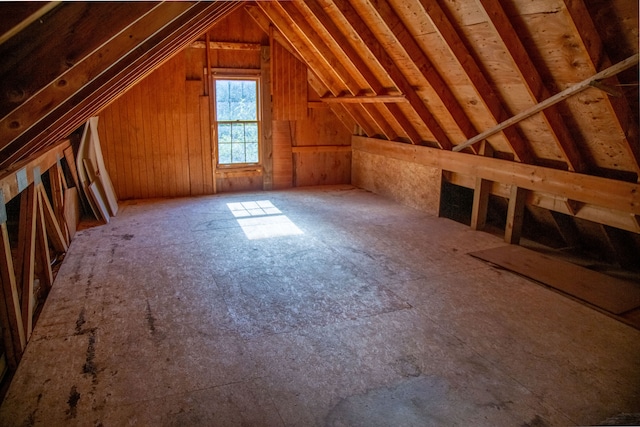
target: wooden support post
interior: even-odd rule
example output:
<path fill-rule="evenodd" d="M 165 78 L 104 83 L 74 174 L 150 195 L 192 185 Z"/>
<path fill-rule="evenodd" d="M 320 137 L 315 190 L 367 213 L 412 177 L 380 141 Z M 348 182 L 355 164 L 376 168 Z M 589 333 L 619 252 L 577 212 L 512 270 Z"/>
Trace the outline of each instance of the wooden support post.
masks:
<path fill-rule="evenodd" d="M 510 194 L 505 231 L 505 242 L 512 244 L 518 244 L 521 236 L 524 214 L 526 195 L 526 190 L 515 185 L 512 185 Z"/>
<path fill-rule="evenodd" d="M 70 238 L 64 217 L 64 192 L 66 189 L 66 184 L 64 178 L 62 167 L 59 160 L 56 164 L 49 169 L 49 179 L 52 191 L 52 209 L 56 223 L 61 231 L 65 246 L 65 252 L 70 242 Z"/>
<path fill-rule="evenodd" d="M 3 324 L 2 332 L 3 336 L 8 365 L 11 370 L 15 370 L 26 345 L 26 341 L 22 323 L 22 319 L 14 269 L 6 222 L 6 213 L 3 194 L 0 191 L 0 263 L 2 267 L 0 271 L 0 319 Z"/>
<path fill-rule="evenodd" d="M 21 193 L 21 205 L 20 210 L 21 220 L 19 226 L 20 230 L 19 232 L 20 238 L 19 242 L 18 265 L 21 272 L 19 282 L 22 288 L 21 309 L 23 327 L 26 340 L 29 341 L 33 326 L 33 311 L 34 307 L 33 286 L 35 278 L 36 224 L 37 226 L 37 197 L 35 185 L 31 185 Z"/>
<path fill-rule="evenodd" d="M 47 234 L 47 225 L 46 227 L 44 208 L 46 198 L 46 193 L 41 183 L 36 185 L 36 197 L 37 201 L 36 220 L 36 253 L 39 276 L 44 285 L 47 292 L 51 287 L 53 283 L 53 273 L 51 267 L 51 259 Z M 62 248 L 62 251 L 66 251 L 66 246 L 62 239 L 61 233 L 58 226 L 56 240 L 59 248 Z M 55 224 L 53 217 L 51 222 Z M 48 199 L 46 202 L 48 204 Z"/>
<path fill-rule="evenodd" d="M 46 233 L 51 241 L 53 248 L 60 252 L 66 252 L 69 248 L 61 228 L 60 224 L 64 224 L 64 220 L 59 220 L 49 202 L 47 194 L 43 186 L 39 185 L 37 189 L 39 196 L 39 200 L 40 210 L 43 216 L 43 220 L 46 225 Z"/>
<path fill-rule="evenodd" d="M 268 191 L 273 189 L 273 147 L 272 114 L 271 72 L 271 53 L 269 45 L 261 48 L 261 100 L 262 106 L 261 110 L 262 114 L 261 120 L 262 140 L 262 147 L 261 160 L 263 168 L 263 189 Z"/>
<path fill-rule="evenodd" d="M 484 179 L 480 177 L 476 177 L 476 183 L 474 191 L 474 195 L 471 220 L 471 228 L 475 230 L 481 230 L 485 228 L 490 191 L 492 183 L 488 180 Z M 480 150 L 479 154 L 489 157 L 493 157 L 493 150 L 490 144 L 484 141 Z"/>

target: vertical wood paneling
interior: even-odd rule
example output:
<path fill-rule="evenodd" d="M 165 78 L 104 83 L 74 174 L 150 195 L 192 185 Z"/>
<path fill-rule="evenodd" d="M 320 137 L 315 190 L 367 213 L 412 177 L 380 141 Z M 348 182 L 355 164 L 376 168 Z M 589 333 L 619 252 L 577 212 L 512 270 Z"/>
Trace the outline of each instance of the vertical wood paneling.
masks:
<path fill-rule="evenodd" d="M 273 122 L 273 188 L 276 189 L 288 188 L 292 187 L 293 181 L 292 154 L 292 136 L 291 127 L 292 123 L 288 121 L 274 120 Z"/>
<path fill-rule="evenodd" d="M 272 54 L 272 67 L 274 86 L 273 98 L 274 106 L 274 120 L 305 120 L 307 113 L 307 73 L 305 65 L 302 63 L 278 43 L 272 43 L 274 54 Z"/>

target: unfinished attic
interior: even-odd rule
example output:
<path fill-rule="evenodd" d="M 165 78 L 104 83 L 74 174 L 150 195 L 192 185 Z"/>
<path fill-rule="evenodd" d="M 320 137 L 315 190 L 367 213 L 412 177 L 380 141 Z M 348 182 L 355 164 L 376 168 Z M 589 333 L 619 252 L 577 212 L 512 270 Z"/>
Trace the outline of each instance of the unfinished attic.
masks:
<path fill-rule="evenodd" d="M 640 423 L 640 181 L 637 0 L 293 0 L 287 1 L 127 2 L 0 2 L 0 226 L 1 426 L 103 425 L 408 426 L 480 425 L 495 426 L 636 425 Z"/>

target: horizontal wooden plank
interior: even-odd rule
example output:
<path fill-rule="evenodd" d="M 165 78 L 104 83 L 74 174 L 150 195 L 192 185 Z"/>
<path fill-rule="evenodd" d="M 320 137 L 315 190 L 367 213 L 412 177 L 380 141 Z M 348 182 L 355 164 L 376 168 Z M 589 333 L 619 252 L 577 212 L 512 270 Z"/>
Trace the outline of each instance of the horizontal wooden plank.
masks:
<path fill-rule="evenodd" d="M 210 49 L 227 50 L 241 50 L 260 51 L 262 46 L 258 43 L 244 43 L 232 42 L 210 41 L 209 44 Z M 190 44 L 190 48 L 206 48 L 206 42 L 202 41 L 196 41 Z"/>
<path fill-rule="evenodd" d="M 351 152 L 351 146 L 342 146 L 333 145 L 329 146 L 296 146 L 292 147 L 292 153 L 306 153 L 329 152 Z"/>
<path fill-rule="evenodd" d="M 463 173 L 501 183 L 518 186 L 530 190 L 539 191 L 636 215 L 640 214 L 640 185 L 632 183 L 538 166 L 529 165 L 510 161 L 413 145 L 356 136 L 352 136 L 353 149 L 438 168 L 448 171 Z"/>
<path fill-rule="evenodd" d="M 33 170 L 38 167 L 40 175 L 56 164 L 59 159 L 64 158 L 64 150 L 70 147 L 70 139 L 61 141 L 55 145 L 44 150 L 27 160 L 17 163 L 7 170 L 0 172 L 0 190 L 3 191 L 5 203 L 9 201 L 18 195 L 23 187 L 28 186 L 34 182 Z M 20 180 L 26 179 L 26 181 L 18 184 L 20 174 Z"/>
<path fill-rule="evenodd" d="M 470 253 L 470 255 L 500 266 L 587 302 L 614 314 L 621 314 L 640 306 L 640 288 L 629 282 L 622 280 L 582 267 L 515 245 L 511 245 Z"/>
<path fill-rule="evenodd" d="M 346 95 L 344 96 L 328 97 L 324 97 L 320 99 L 322 102 L 329 103 L 358 103 L 360 104 L 365 103 L 391 103 L 408 102 L 406 97 L 403 95 L 377 95 L 369 96 L 365 95 L 361 96 L 350 96 Z"/>

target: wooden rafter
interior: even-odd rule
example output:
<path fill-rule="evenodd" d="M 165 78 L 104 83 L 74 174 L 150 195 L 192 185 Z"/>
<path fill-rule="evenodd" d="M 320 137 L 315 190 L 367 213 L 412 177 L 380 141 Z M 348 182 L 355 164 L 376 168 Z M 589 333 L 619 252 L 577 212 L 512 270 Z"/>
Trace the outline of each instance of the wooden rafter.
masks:
<path fill-rule="evenodd" d="M 59 105 L 51 114 L 45 116 L 13 142 L 6 150 L 9 154 L 0 153 L 0 167 L 5 167 L 24 157 L 65 137 L 87 120 L 155 69 L 189 44 L 221 18 L 241 6 L 241 2 L 201 2 L 193 5 L 183 13 L 172 15 L 167 15 L 168 19 L 160 29 L 146 38 L 139 40 L 139 45 L 112 64 L 101 74 Z"/>
<path fill-rule="evenodd" d="M 389 3 L 385 0 L 367 0 L 372 9 L 376 11 L 378 17 L 394 36 L 398 47 L 405 51 L 408 56 L 420 72 L 426 81 L 432 88 L 455 122 L 462 133 L 467 138 L 475 136 L 478 132 L 449 87 L 445 82 L 431 61 L 424 52 L 408 29 Z"/>
<path fill-rule="evenodd" d="M 534 105 L 549 97 L 549 91 L 545 86 L 540 75 L 502 6 L 499 0 L 475 0 L 486 17 L 488 22 L 500 38 L 511 58 L 513 63 L 529 93 Z M 556 107 L 550 109 L 543 112 L 543 117 L 555 139 L 556 143 L 566 162 L 569 170 L 581 172 L 585 170 L 586 166 L 568 129 Z"/>
<path fill-rule="evenodd" d="M 378 62 L 387 73 L 391 81 L 393 81 L 398 90 L 406 95 L 408 101 L 412 108 L 436 139 L 439 146 L 444 149 L 450 150 L 453 145 L 446 134 L 436 119 L 421 98 L 410 84 L 406 77 L 381 45 L 369 27 L 362 19 L 358 13 L 348 1 L 344 0 L 332 0 L 332 2 L 349 24 L 357 33 L 369 50 L 374 56 Z"/>
<path fill-rule="evenodd" d="M 533 115 L 551 108 L 556 104 L 582 91 L 591 87 L 593 82 L 615 75 L 637 64 L 640 58 L 640 54 L 636 54 L 631 57 L 600 72 L 552 96 L 522 112 L 521 112 L 490 129 L 485 131 L 465 142 L 454 147 L 452 151 L 459 151 L 469 146 L 485 139 L 492 135 L 501 131 Z"/>
<path fill-rule="evenodd" d="M 575 29 L 575 33 L 579 35 L 583 47 L 587 53 L 590 61 L 587 65 L 592 73 L 596 73 L 599 67 L 611 67 L 611 62 L 605 51 L 600 37 L 583 0 L 564 0 L 565 7 L 570 15 Z M 640 147 L 638 118 L 631 113 L 627 100 L 624 96 L 614 97 L 604 97 L 604 103 L 614 119 L 620 133 L 625 135 L 624 147 L 632 160 L 640 183 Z M 619 83 L 617 77 L 610 77 L 610 84 L 614 86 Z M 607 87 L 599 87 L 603 90 Z"/>
<path fill-rule="evenodd" d="M 420 0 L 428 18 L 447 48 L 456 59 L 472 84 L 479 99 L 490 113 L 496 124 L 508 119 L 510 115 L 488 81 L 471 52 L 467 48 L 459 33 L 438 3 L 432 0 Z M 534 163 L 534 158 L 528 145 L 516 127 L 503 129 L 503 132 L 517 160 L 526 163 Z"/>
<path fill-rule="evenodd" d="M 354 47 L 347 37 L 331 19 L 317 1 L 313 0 L 309 1 L 299 1 L 296 3 L 300 8 L 308 11 L 323 26 L 337 46 L 341 49 L 343 56 L 351 62 L 357 71 L 367 83 L 374 94 L 383 94 L 385 90 L 382 84 L 372 71 L 369 66 Z"/>
<path fill-rule="evenodd" d="M 284 17 L 276 7 L 272 6 L 272 2 L 258 2 L 259 7 L 262 11 L 285 38 L 307 65 L 313 69 L 315 73 L 322 82 L 331 92 L 335 96 L 341 95 L 347 89 L 344 84 L 331 67 L 327 67 L 321 56 L 307 48 L 307 44 L 300 34 L 294 30 L 289 20 Z"/>
<path fill-rule="evenodd" d="M 292 26 L 299 30 L 299 32 L 307 41 L 306 45 L 316 51 L 319 57 L 323 59 L 326 67 L 332 68 L 348 90 L 351 95 L 358 95 L 363 89 L 344 66 L 341 61 L 333 52 L 326 43 L 315 30 L 307 21 L 309 18 L 301 13 L 292 2 L 267 2 L 259 4 L 267 5 L 277 5 L 290 21 Z"/>

